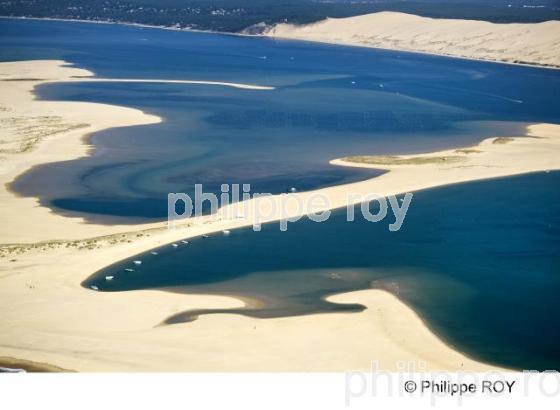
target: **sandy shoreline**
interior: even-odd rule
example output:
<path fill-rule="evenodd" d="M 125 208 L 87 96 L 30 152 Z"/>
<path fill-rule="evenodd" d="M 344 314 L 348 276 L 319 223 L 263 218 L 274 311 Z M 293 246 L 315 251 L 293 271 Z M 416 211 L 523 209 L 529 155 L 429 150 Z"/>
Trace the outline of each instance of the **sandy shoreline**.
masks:
<path fill-rule="evenodd" d="M 44 81 L 65 81 L 73 76 L 87 76 L 92 73 L 62 65 L 57 61 L 0 63 L 0 80 L 21 79 L 17 81 L 0 81 L 0 120 L 19 118 L 15 126 L 2 127 L 4 145 L 0 170 L 0 265 L 0 356 L 20 358 L 80 371 L 257 371 L 342 371 L 368 368 L 375 359 L 383 369 L 395 370 L 399 362 L 425 362 L 427 370 L 487 370 L 493 367 L 470 359 L 446 345 L 433 334 L 413 311 L 388 292 L 377 290 L 366 290 L 333 296 L 328 300 L 362 304 L 368 307 L 364 312 L 351 314 L 338 313 L 275 319 L 257 319 L 233 315 L 214 315 L 203 317 L 193 323 L 155 327 L 164 318 L 189 309 L 242 307 L 244 302 L 231 297 L 176 294 L 158 291 L 141 291 L 118 293 L 98 293 L 80 287 L 81 281 L 94 272 L 112 263 L 158 246 L 196 235 L 249 225 L 257 207 L 264 205 L 254 200 L 247 202 L 248 218 L 227 218 L 227 207 L 216 216 L 187 221 L 174 230 L 167 230 L 165 223 L 130 226 L 107 226 L 84 223 L 83 219 L 60 216 L 39 205 L 35 198 L 20 198 L 7 191 L 6 184 L 31 167 L 43 163 L 77 158 L 88 153 L 88 146 L 83 143 L 85 135 L 110 127 L 159 122 L 159 118 L 128 108 L 88 103 L 36 101 L 31 90 Z M 338 160 L 333 164 L 382 168 L 391 171 L 371 180 L 318 190 L 330 200 L 329 208 L 347 206 L 347 193 L 374 193 L 385 195 L 474 180 L 556 169 L 560 169 L 560 125 L 540 124 L 529 127 L 528 134 L 536 138 L 517 138 L 500 145 L 490 138 L 467 150 L 451 150 L 401 158 L 460 156 L 459 162 L 429 162 L 422 164 L 361 164 Z M 45 132 L 27 149 L 16 152 L 25 136 L 25 124 L 40 125 Z M 44 117 L 59 117 L 54 128 Z M 299 213 L 295 207 L 286 210 L 291 217 Z M 313 193 L 294 194 L 306 199 Z M 280 214 L 269 215 L 269 221 L 278 219 Z"/>
<path fill-rule="evenodd" d="M 331 18 L 311 24 L 298 26 L 284 23 L 278 24 L 267 30 L 263 35 L 274 38 L 288 39 L 354 46 L 378 48 L 484 61 L 558 69 L 560 65 L 560 21 L 549 21 L 541 23 L 514 23 L 502 24 L 473 20 L 449 19 L 436 19 L 395 12 L 380 12 L 364 15 L 345 18 Z"/>

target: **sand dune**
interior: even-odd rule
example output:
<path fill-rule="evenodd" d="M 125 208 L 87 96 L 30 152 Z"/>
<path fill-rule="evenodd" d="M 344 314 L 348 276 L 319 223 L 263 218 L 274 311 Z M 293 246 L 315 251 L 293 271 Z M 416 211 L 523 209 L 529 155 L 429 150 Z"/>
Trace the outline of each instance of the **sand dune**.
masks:
<path fill-rule="evenodd" d="M 308 25 L 298 26 L 287 24 L 279 24 L 266 31 L 267 36 L 360 46 L 430 53 L 475 59 L 556 67 L 560 67 L 560 21 L 550 21 L 541 23 L 519 24 L 499 24 L 481 21 L 467 20 L 435 19 L 394 12 L 381 12 L 360 16 L 337 19 L 332 18 Z"/>

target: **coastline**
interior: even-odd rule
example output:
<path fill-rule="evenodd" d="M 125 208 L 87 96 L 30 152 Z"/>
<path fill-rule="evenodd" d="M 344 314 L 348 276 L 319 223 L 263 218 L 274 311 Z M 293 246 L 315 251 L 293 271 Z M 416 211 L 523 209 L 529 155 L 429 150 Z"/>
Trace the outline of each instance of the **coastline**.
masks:
<path fill-rule="evenodd" d="M 560 22 L 553 20 L 541 23 L 519 23 L 501 24 L 475 20 L 451 19 L 436 19 L 395 12 L 381 12 L 345 18 L 332 18 L 305 25 L 277 24 L 263 33 L 265 37 L 349 46 L 372 48 L 489 62 L 552 69 L 560 69 L 560 60 L 554 51 L 560 36 Z M 530 54 L 533 61 L 524 61 Z M 550 26 L 549 31 L 543 30 L 544 25 Z"/>
<path fill-rule="evenodd" d="M 91 154 L 90 135 L 109 128 L 161 123 L 161 118 L 136 109 L 105 104 L 35 100 L 33 89 L 43 84 L 59 82 L 145 82 L 201 84 L 262 91 L 273 90 L 273 87 L 224 82 L 189 80 L 119 79 L 96 78 L 90 71 L 68 66 L 66 62 L 57 60 L 32 61 L 0 63 L 0 84 L 3 92 L 0 98 L 0 115 L 4 129 L 1 135 L 0 155 L 3 160 L 0 166 L 0 184 L 4 187 L 0 192 L 0 206 L 3 237 L 9 237 L 11 243 L 37 242 L 56 239 L 68 240 L 111 235 L 121 232 L 125 233 L 135 229 L 127 224 L 113 226 L 89 224 L 83 218 L 65 216 L 52 212 L 47 208 L 39 206 L 39 198 L 23 198 L 12 192 L 7 187 L 15 178 L 34 167 L 48 163 L 76 159 Z M 142 224 L 140 230 L 166 227 L 163 222 Z M 42 228 L 23 232 L 19 227 L 27 224 Z M 35 128 L 32 134 L 28 136 L 26 128 Z"/>
<path fill-rule="evenodd" d="M 251 37 L 267 37 L 273 40 L 278 40 L 299 41 L 326 44 L 327 45 L 341 45 L 351 47 L 362 47 L 373 48 L 382 50 L 408 53 L 443 57 L 482 62 L 528 67 L 559 70 L 560 64 L 551 66 L 525 62 L 514 62 L 457 55 L 417 50 L 413 49 L 406 49 L 378 46 L 367 46 L 350 42 L 342 42 L 324 41 L 313 39 L 265 34 L 248 34 L 240 32 L 223 32 L 211 30 L 185 29 L 173 27 L 142 24 L 138 23 L 95 20 L 53 18 L 6 16 L 0 16 L 0 19 L 29 20 L 70 22 L 81 23 L 119 25 L 134 27 L 175 31 L 184 32 L 204 33 L 228 36 Z M 512 24 L 540 24 L 538 23 L 509 23 Z M 310 25 L 321 23 L 320 22 L 310 23 Z M 381 13 L 393 13 L 391 12 L 378 12 Z M 457 19 L 459 22 L 463 19 Z M 404 13 L 395 13 L 398 14 L 406 14 Z M 410 15 L 416 17 L 420 16 Z"/>
<path fill-rule="evenodd" d="M 416 50 L 391 48 L 378 46 L 367 46 L 349 43 L 336 43 L 328 41 L 324 41 L 289 37 L 262 35 L 259 37 L 266 37 L 272 40 L 297 41 L 307 43 L 315 43 L 333 46 L 338 46 L 364 48 L 369 48 L 373 49 L 403 53 L 424 55 L 454 59 L 487 63 L 492 64 L 499 64 L 524 67 L 533 68 L 553 70 L 560 70 L 560 65 L 556 66 L 549 66 L 536 64 L 505 61 L 470 57 L 432 52 Z"/>
<path fill-rule="evenodd" d="M 0 169 L 1 237 L 0 304 L 3 314 L 0 324 L 0 356 L 19 357 L 81 371 L 162 371 L 323 371 L 368 370 L 373 360 L 380 360 L 380 369 L 395 371 L 398 361 L 426 362 L 426 370 L 487 370 L 496 368 L 470 359 L 446 345 L 432 333 L 418 315 L 388 292 L 371 289 L 332 296 L 328 300 L 366 305 L 367 309 L 362 313 L 317 315 L 262 320 L 234 315 L 212 315 L 187 324 L 155 327 L 163 318 L 188 309 L 241 307 L 245 302 L 233 297 L 174 294 L 157 290 L 119 293 L 98 293 L 80 287 L 81 281 L 92 273 L 110 264 L 144 251 L 185 238 L 250 225 L 259 201 L 247 201 L 248 217 L 244 219 L 227 219 L 228 208 L 222 208 L 217 215 L 182 222 L 176 230 L 168 230 L 165 223 L 131 226 L 103 226 L 85 223 L 79 218 L 63 217 L 37 205 L 36 198 L 20 198 L 7 191 L 5 185 L 30 167 L 44 163 L 71 159 L 89 154 L 83 136 L 111 127 L 160 122 L 159 118 L 128 108 L 89 103 L 37 101 L 33 98 L 32 89 L 44 80 L 23 81 L 0 81 L 4 91 L 0 107 L 7 108 L 1 114 L 29 118 L 63 114 L 62 124 L 83 124 L 86 115 L 91 124 L 45 137 L 28 151 L 5 156 Z M 502 145 L 490 137 L 474 147 L 417 155 L 397 156 L 404 159 L 457 155 L 463 159 L 455 163 L 399 164 L 360 164 L 335 159 L 332 164 L 344 166 L 367 166 L 390 171 L 372 180 L 295 194 L 304 199 L 318 191 L 330 199 L 329 209 L 346 206 L 348 193 L 398 193 L 463 182 L 560 168 L 560 125 L 539 124 L 529 127 L 527 134 L 535 138 L 515 138 Z M 0 79 L 49 76 L 48 81 L 63 81 L 75 74 L 92 75 L 84 70 L 64 66 L 62 61 L 0 63 Z M 288 216 L 298 215 L 299 209 L 288 208 Z M 334 336 L 342 331 L 349 336 L 343 340 Z M 268 221 L 278 220 L 281 214 L 270 215 Z M 268 352 L 271 346 L 277 351 L 274 357 Z M 102 244 L 91 239 L 105 237 Z M 322 349 L 312 349 L 319 342 Z"/>
<path fill-rule="evenodd" d="M 146 114 L 139 110 L 102 104 L 36 100 L 33 91 L 35 87 L 50 82 L 78 81 L 73 76 L 90 77 L 94 74 L 86 70 L 67 66 L 67 62 L 54 60 L 0 63 L 0 85 L 3 91 L 0 100 L 1 115 L 3 120 L 0 174 L 0 205 L 2 213 L 2 243 L 7 238 L 15 242 L 34 242 L 61 237 L 67 239 L 77 238 L 83 235 L 94 236 L 106 235 L 127 229 L 126 225 L 116 228 L 86 224 L 82 218 L 70 218 L 57 215 L 46 208 L 38 206 L 38 199 L 18 197 L 7 189 L 7 185 L 19 175 L 36 166 L 48 163 L 76 159 L 91 154 L 91 147 L 88 142 L 88 135 L 108 128 L 159 123 L 160 117 Z M 80 234 L 74 229 L 79 226 Z M 21 229 L 31 226 L 35 229 Z"/>

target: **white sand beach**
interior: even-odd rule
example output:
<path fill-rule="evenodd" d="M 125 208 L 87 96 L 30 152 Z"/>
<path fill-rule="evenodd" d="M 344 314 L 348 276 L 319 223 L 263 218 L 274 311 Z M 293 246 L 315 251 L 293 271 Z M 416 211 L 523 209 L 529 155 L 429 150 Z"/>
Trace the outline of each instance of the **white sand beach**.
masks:
<path fill-rule="evenodd" d="M 258 200 L 248 201 L 246 218 L 227 218 L 227 209 L 221 209 L 218 215 L 183 221 L 175 230 L 168 230 L 165 223 L 130 226 L 109 226 L 86 223 L 81 219 L 58 215 L 39 205 L 36 198 L 21 198 L 6 189 L 6 185 L 23 172 L 39 164 L 76 158 L 88 154 L 86 135 L 109 127 L 156 123 L 160 119 L 134 109 L 89 103 L 36 101 L 32 93 L 34 87 L 46 81 L 71 81 L 74 76 L 90 76 L 90 72 L 66 66 L 60 61 L 0 63 L 0 119 L 2 123 L 0 177 L 0 356 L 24 359 L 78 371 L 327 371 L 368 370 L 373 361 L 378 361 L 381 369 L 394 370 L 404 361 L 425 364 L 425 370 L 490 370 L 492 366 L 472 360 L 439 340 L 412 310 L 388 292 L 372 289 L 332 296 L 331 301 L 360 303 L 368 307 L 364 312 L 348 314 L 339 313 L 272 319 L 258 319 L 226 314 L 204 316 L 194 322 L 169 326 L 157 326 L 166 317 L 188 309 L 241 307 L 244 302 L 233 297 L 177 294 L 160 291 L 104 293 L 81 288 L 80 283 L 92 273 L 112 263 L 158 246 L 192 236 L 250 225 L 257 207 L 264 205 Z M 349 193 L 388 195 L 467 181 L 560 169 L 560 125 L 536 124 L 528 128 L 527 135 L 498 140 L 490 135 L 478 146 L 427 154 L 384 158 L 367 156 L 332 161 L 340 166 L 365 166 L 389 170 L 381 176 L 367 181 L 317 190 L 330 200 L 328 208 L 346 206 Z M 269 214 L 267 221 L 275 221 L 282 216 L 278 212 Z M 289 217 L 302 211 L 293 206 L 287 209 Z M 293 193 L 305 200 L 313 192 Z"/>
<path fill-rule="evenodd" d="M 521 24 L 517 23 L 499 24 L 482 21 L 453 19 L 436 19 L 395 12 L 381 12 L 346 18 L 332 18 L 306 25 L 277 24 L 263 34 L 271 37 L 380 48 L 396 50 L 419 52 L 481 60 L 555 67 L 560 67 L 560 21 Z"/>

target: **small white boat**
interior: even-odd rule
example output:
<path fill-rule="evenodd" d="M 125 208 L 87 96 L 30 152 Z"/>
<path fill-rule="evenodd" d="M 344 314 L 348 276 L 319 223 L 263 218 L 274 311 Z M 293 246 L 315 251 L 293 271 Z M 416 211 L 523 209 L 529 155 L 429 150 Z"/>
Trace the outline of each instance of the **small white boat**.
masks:
<path fill-rule="evenodd" d="M 221 232 L 225 235 L 229 235 L 231 233 L 230 230 L 224 230 Z"/>
<path fill-rule="evenodd" d="M 351 84 L 355 85 L 356 83 L 356 81 L 351 81 Z"/>
<path fill-rule="evenodd" d="M 180 241 L 184 244 L 189 244 L 189 241 L 184 240 Z"/>
<path fill-rule="evenodd" d="M 158 252 L 154 251 L 149 252 L 153 255 L 158 255 Z"/>
<path fill-rule="evenodd" d="M 298 190 L 294 187 L 291 187 L 289 191 L 292 192 L 292 193 L 297 191 Z"/>
<path fill-rule="evenodd" d="M 108 281 L 112 281 L 114 278 L 114 276 L 105 276 L 105 280 Z"/>
<path fill-rule="evenodd" d="M 92 285 L 89 287 L 93 290 L 98 291 L 99 289 L 97 286 L 93 285 Z"/>
<path fill-rule="evenodd" d="M 140 260 L 135 260 L 132 262 L 136 265 L 141 265 L 142 263 L 142 261 Z"/>
<path fill-rule="evenodd" d="M 202 235 L 203 238 L 209 238 L 209 235 Z"/>
<path fill-rule="evenodd" d="M 173 243 L 172 245 L 175 249 L 176 248 L 179 246 L 177 243 Z"/>
<path fill-rule="evenodd" d="M 130 268 L 125 268 L 124 270 L 128 272 L 134 272 L 134 269 Z"/>

